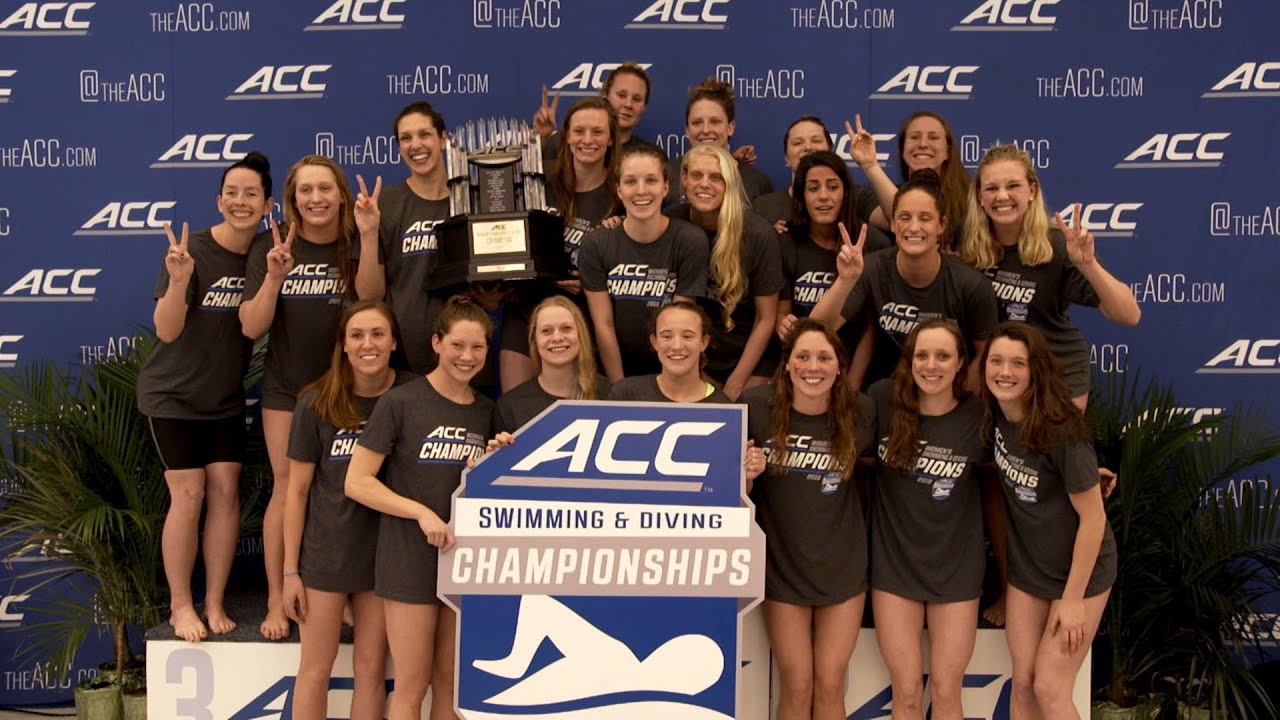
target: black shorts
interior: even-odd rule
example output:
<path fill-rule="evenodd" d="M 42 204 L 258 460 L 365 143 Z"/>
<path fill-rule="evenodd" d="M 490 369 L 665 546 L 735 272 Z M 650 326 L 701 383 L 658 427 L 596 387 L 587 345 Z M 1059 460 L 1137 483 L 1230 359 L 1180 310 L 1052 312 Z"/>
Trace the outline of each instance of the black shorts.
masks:
<path fill-rule="evenodd" d="M 152 438 L 162 462 L 167 470 L 198 469 L 217 462 L 243 463 L 245 458 L 245 420 L 242 414 L 215 420 L 192 420 L 148 417 Z"/>

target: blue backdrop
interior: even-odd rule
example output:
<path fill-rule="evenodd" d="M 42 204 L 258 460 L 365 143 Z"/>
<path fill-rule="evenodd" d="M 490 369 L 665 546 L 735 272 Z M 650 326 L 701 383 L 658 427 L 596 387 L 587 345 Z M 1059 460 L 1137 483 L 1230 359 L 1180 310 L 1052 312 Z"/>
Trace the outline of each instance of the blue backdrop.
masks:
<path fill-rule="evenodd" d="M 1267 398 L 1280 371 L 1280 329 L 1271 308 L 1280 237 L 1280 195 L 1269 180 L 1280 163 L 1280 51 L 1275 40 L 1280 4 L 1264 0 L 493 0 L 218 0 L 210 2 L 0 2 L 0 368 L 48 358 L 75 364 L 94 362 L 119 351 L 151 316 L 151 292 L 165 245 L 162 222 L 172 220 L 203 228 L 217 220 L 214 202 L 221 167 L 253 148 L 273 160 L 278 189 L 292 160 L 312 151 L 332 156 L 352 175 L 404 179 L 390 124 L 399 107 L 425 96 L 453 123 L 488 114 L 531 118 L 543 84 L 568 94 L 593 94 L 612 64 L 633 60 L 650 65 L 652 100 L 637 133 L 677 155 L 687 144 L 682 132 L 686 88 L 712 74 L 732 83 L 739 98 L 735 145 L 755 144 L 761 166 L 779 186 L 787 180 L 780 137 L 788 121 L 805 112 L 822 116 L 833 130 L 859 111 L 896 176 L 896 130 L 905 114 L 925 106 L 944 113 L 960 137 L 962 157 L 970 167 L 995 142 L 1017 142 L 1034 157 L 1052 211 L 1082 202 L 1103 263 L 1134 288 L 1145 315 L 1138 328 L 1111 326 L 1095 311 L 1077 310 L 1098 370 L 1109 373 L 1142 371 L 1172 383 L 1194 413 Z"/>

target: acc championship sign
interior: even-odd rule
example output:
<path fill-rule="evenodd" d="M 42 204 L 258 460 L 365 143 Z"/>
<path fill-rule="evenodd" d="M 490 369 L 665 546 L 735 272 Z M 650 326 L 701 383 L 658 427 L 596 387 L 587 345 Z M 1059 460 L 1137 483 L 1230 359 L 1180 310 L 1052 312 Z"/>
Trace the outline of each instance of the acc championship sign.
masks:
<path fill-rule="evenodd" d="M 514 444 L 489 455 L 466 474 L 454 501 L 452 520 L 458 546 L 440 557 L 439 593 L 459 614 L 456 674 L 458 711 L 465 720 L 517 717 L 617 720 L 663 718 L 728 720 L 737 716 L 742 616 L 762 599 L 764 583 L 764 538 L 743 490 L 742 456 L 745 443 L 745 408 L 738 406 L 683 406 L 661 403 L 610 404 L 560 401 L 521 430 Z"/>

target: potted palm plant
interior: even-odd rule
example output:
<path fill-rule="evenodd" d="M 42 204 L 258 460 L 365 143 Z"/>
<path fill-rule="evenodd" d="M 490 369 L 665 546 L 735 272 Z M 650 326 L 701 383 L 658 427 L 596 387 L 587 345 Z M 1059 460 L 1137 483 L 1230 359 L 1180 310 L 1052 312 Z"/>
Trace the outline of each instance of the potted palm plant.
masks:
<path fill-rule="evenodd" d="M 0 507 L 0 542 L 15 547 L 10 556 L 52 547 L 60 562 L 36 565 L 30 574 L 42 585 L 56 586 L 57 581 L 77 574 L 88 578 L 93 590 L 89 599 L 67 597 L 50 610 L 57 618 L 32 628 L 33 642 L 24 651 L 49 662 L 64 676 L 83 638 L 105 626 L 113 636 L 114 662 L 90 687 L 76 687 L 78 714 L 93 704 L 102 715 L 80 715 L 115 719 L 121 711 L 120 690 L 135 663 L 130 645 L 130 632 L 161 622 L 164 586 L 160 576 L 160 534 L 167 500 L 163 470 L 150 444 L 144 417 L 136 410 L 135 391 L 138 372 L 150 344 L 145 342 L 130 355 L 82 368 L 77 375 L 48 361 L 0 375 L 0 472 L 13 479 L 13 488 Z"/>
<path fill-rule="evenodd" d="M 1249 671 L 1244 651 L 1251 641 L 1245 629 L 1257 599 L 1277 586 L 1280 556 L 1280 495 L 1245 490 L 1238 503 L 1217 503 L 1217 489 L 1246 470 L 1280 457 L 1280 437 L 1273 424 L 1254 412 L 1236 411 L 1193 420 L 1167 387 L 1142 381 L 1136 375 L 1110 376 L 1090 400 L 1089 414 L 1101 463 L 1117 469 L 1121 480 L 1107 507 L 1118 548 L 1120 565 L 1103 623 L 1109 647 L 1101 701 L 1094 706 L 1093 718 L 1156 718 L 1162 700 L 1155 690 L 1167 687 L 1177 699 L 1206 701 L 1214 717 L 1273 717 L 1274 709 Z"/>

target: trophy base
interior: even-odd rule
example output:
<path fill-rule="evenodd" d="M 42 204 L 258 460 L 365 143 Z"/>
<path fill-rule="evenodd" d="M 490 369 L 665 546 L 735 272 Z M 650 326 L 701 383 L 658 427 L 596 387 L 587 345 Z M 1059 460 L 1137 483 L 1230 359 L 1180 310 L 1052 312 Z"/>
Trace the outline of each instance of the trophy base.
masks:
<path fill-rule="evenodd" d="M 439 251 L 438 263 L 429 280 L 429 289 L 434 291 L 471 283 L 499 280 L 560 280 L 570 277 L 570 263 L 563 246 L 563 222 L 561 218 L 541 210 L 524 212 L 473 214 L 455 216 L 436 226 Z"/>

